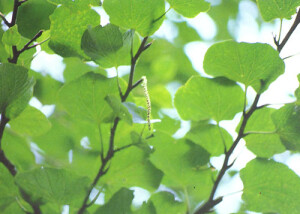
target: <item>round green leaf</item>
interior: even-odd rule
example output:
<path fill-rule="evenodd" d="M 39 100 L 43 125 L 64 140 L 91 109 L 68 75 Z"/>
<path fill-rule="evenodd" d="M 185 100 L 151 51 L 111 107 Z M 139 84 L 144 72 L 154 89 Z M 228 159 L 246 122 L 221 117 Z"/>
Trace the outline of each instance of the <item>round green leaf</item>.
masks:
<path fill-rule="evenodd" d="M 51 127 L 51 123 L 49 122 L 44 114 L 34 107 L 28 106 L 19 116 L 9 122 L 11 129 L 20 134 L 24 134 L 30 136 L 36 136 L 41 135 L 48 131 Z"/>
<path fill-rule="evenodd" d="M 86 177 L 81 177 L 77 175 L 67 171 L 63 169 L 47 168 L 40 168 L 18 174 L 15 179 L 16 183 L 25 191 L 37 199 L 43 199 L 50 202 L 53 202 L 59 205 L 72 204 L 78 207 L 81 200 L 86 194 L 86 190 L 89 184 L 89 179 Z"/>
<path fill-rule="evenodd" d="M 213 156 L 218 156 L 224 153 L 224 141 L 227 149 L 230 147 L 233 141 L 231 136 L 226 130 L 215 125 L 202 123 L 194 127 L 187 133 L 186 138 L 201 146 Z"/>
<path fill-rule="evenodd" d="M 189 79 L 187 83 L 179 89 L 176 93 L 174 102 L 176 108 L 182 119 L 187 120 L 196 120 L 213 119 L 218 122 L 222 120 L 228 120 L 233 118 L 235 114 L 243 110 L 244 96 L 243 90 L 236 84 L 228 79 L 222 78 L 209 79 L 198 76 L 194 76 Z"/>
<path fill-rule="evenodd" d="M 254 112 L 252 116 L 250 117 L 248 121 L 245 129 L 245 133 L 250 132 L 245 138 L 247 148 L 255 154 L 256 156 L 261 157 L 270 158 L 275 154 L 284 152 L 285 148 L 282 144 L 279 136 L 276 132 L 276 128 L 272 120 L 271 115 L 277 110 L 270 108 L 263 108 Z"/>
<path fill-rule="evenodd" d="M 115 193 L 112 197 L 106 204 L 101 207 L 97 209 L 96 213 L 116 213 L 114 214 L 121 213 L 127 214 L 131 213 L 131 204 L 134 197 L 133 192 L 132 190 L 129 190 L 125 188 L 121 188 L 118 192 Z"/>
<path fill-rule="evenodd" d="M 104 0 L 103 6 L 110 18 L 110 22 L 121 27 L 129 29 L 134 29 L 144 37 L 152 35 L 159 28 L 163 21 L 164 17 L 165 9 L 165 5 L 164 0 L 128 0 L 124 1 L 116 0 Z"/>
<path fill-rule="evenodd" d="M 285 68 L 283 60 L 279 56 L 278 52 L 269 45 L 265 44 L 257 43 L 252 44 L 248 43 L 239 43 L 232 41 L 227 41 L 218 43 L 211 46 L 206 53 L 204 60 L 204 69 L 207 74 L 214 76 L 224 76 L 232 80 L 243 83 L 247 86 L 251 86 L 258 92 L 264 92 L 268 87 L 277 77 L 283 73 Z"/>
<path fill-rule="evenodd" d="M 288 167 L 283 164 L 263 159 L 255 159 L 247 164 L 245 168 L 241 170 L 240 175 L 244 185 L 244 188 L 242 198 L 245 202 L 248 210 L 257 212 L 266 213 L 297 214 L 300 209 L 299 197 L 300 199 L 300 178 L 292 171 Z"/>
<path fill-rule="evenodd" d="M 280 137 L 282 141 L 282 142 L 288 150 L 291 150 L 300 151 L 300 122 L 299 124 L 300 118 L 300 106 L 295 103 L 291 103 L 293 104 L 288 104 L 278 110 L 272 114 L 272 118 L 274 123 L 277 130 L 276 131 Z"/>
<path fill-rule="evenodd" d="M 77 7 L 71 3 L 69 7 L 63 5 L 57 8 L 51 16 L 50 15 L 51 24 L 50 28 L 51 32 L 51 39 L 49 43 L 49 47 L 55 52 L 60 55 L 64 57 L 69 57 L 73 56 L 80 57 L 87 57 L 81 49 L 81 38 L 84 32 L 89 25 L 94 26 L 98 25 L 100 22 L 100 18 L 98 14 L 88 6 Z"/>
<path fill-rule="evenodd" d="M 29 143 L 26 139 L 15 132 L 8 128 L 6 128 L 3 136 L 2 143 L 2 147 L 5 152 L 6 157 L 15 165 L 18 171 L 30 170 L 32 167 L 36 166 L 36 164 L 34 155 L 31 150 Z"/>
<path fill-rule="evenodd" d="M 118 27 L 111 24 L 109 24 L 103 27 L 101 26 L 97 26 L 93 28 L 88 28 L 84 33 L 82 37 L 81 46 L 85 53 L 89 56 L 95 61 L 101 65 L 105 67 L 117 67 L 119 62 L 118 61 L 116 53 L 123 45 L 123 40 L 122 35 Z M 129 50 L 127 54 L 130 54 Z"/>
<path fill-rule="evenodd" d="M 59 98 L 60 102 L 72 116 L 86 120 L 92 121 L 98 124 L 102 122 L 112 113 L 112 109 L 105 100 L 105 97 L 110 94 L 118 95 L 118 89 L 116 79 L 109 79 L 99 74 L 92 73 L 90 72 L 79 78 L 63 86 L 59 94 Z"/>
<path fill-rule="evenodd" d="M 190 18 L 192 18 L 199 14 L 200 12 L 204 12 L 208 11 L 210 7 L 210 3 L 209 3 L 204 0 L 167 0 L 170 4 L 171 8 L 172 8 L 179 13 L 184 16 Z"/>
<path fill-rule="evenodd" d="M 15 108 L 22 107 L 16 114 L 12 115 L 17 117 L 17 113 L 20 113 L 21 111 L 25 109 L 26 105 L 22 105 L 22 103 L 18 102 L 17 101 L 23 97 L 32 86 L 34 82 L 33 79 L 28 78 L 27 72 L 26 68 L 9 63 L 0 64 L 0 113 L 1 113 L 7 109 L 8 107 L 12 108 L 12 104 L 16 104 Z M 7 117 L 12 118 L 12 117 L 11 113 L 6 111 L 6 113 Z"/>
<path fill-rule="evenodd" d="M 20 7 L 19 7 L 17 15 L 17 23 L 19 27 L 19 31 L 23 36 L 29 38 L 27 39 L 32 39 L 34 35 L 38 33 L 41 30 L 46 30 L 50 28 L 50 22 L 49 15 L 51 15 L 54 11 L 56 7 L 56 6 L 44 0 L 31 0 L 25 3 Z"/>
<path fill-rule="evenodd" d="M 257 2 L 260 12 L 262 16 L 265 21 L 270 21 L 276 18 L 284 19 L 290 19 L 292 15 L 296 13 L 296 9 L 300 4 L 300 0 L 257 0 Z"/>
<path fill-rule="evenodd" d="M 185 214 L 187 209 L 186 204 L 185 204 L 182 202 L 177 201 L 172 193 L 166 192 L 160 192 L 153 194 L 150 198 L 148 203 L 152 202 L 155 208 L 157 214 L 158 213 L 164 213 L 181 214 Z"/>
<path fill-rule="evenodd" d="M 6 31 L 4 33 L 2 37 L 2 42 L 7 45 L 10 46 L 14 46 L 18 45 L 21 40 L 21 36 L 18 31 L 18 27 L 19 26 L 15 25 L 14 26 L 10 28 Z"/>

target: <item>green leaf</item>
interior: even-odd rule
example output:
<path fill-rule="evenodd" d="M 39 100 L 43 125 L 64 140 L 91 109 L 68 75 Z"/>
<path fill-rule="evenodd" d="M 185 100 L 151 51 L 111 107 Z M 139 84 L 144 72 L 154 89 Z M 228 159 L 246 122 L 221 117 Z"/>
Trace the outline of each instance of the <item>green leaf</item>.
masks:
<path fill-rule="evenodd" d="M 233 118 L 235 114 L 243 110 L 244 97 L 242 89 L 236 84 L 228 79 L 222 78 L 209 79 L 198 76 L 194 76 L 189 79 L 187 83 L 183 86 L 176 92 L 175 97 L 174 103 L 177 110 L 181 117 L 185 120 L 196 120 L 213 119 L 218 122 L 222 120 L 228 120 Z"/>
<path fill-rule="evenodd" d="M 27 170 L 31 169 L 36 165 L 35 160 L 34 154 L 32 153 L 29 142 L 23 137 L 13 131 L 7 127 L 4 132 L 2 145 L 4 150 L 7 157 L 16 167 L 18 171 Z"/>
<path fill-rule="evenodd" d="M 165 114 L 160 123 L 155 123 L 154 125 L 154 129 L 159 131 L 162 132 L 168 133 L 169 135 L 173 135 L 180 127 L 180 121 L 172 118 L 166 115 Z"/>
<path fill-rule="evenodd" d="M 76 57 L 72 57 L 70 58 L 64 58 L 63 62 L 66 64 L 66 67 L 63 74 L 64 75 L 64 79 L 67 83 L 73 80 L 74 80 L 88 72 L 92 71 L 95 73 L 99 73 L 105 76 L 106 75 L 106 71 L 101 69 L 97 67 L 90 66 L 80 59 Z"/>
<path fill-rule="evenodd" d="M 150 157 L 151 162 L 159 169 L 163 171 L 164 175 L 162 183 L 176 192 L 180 196 L 181 200 L 190 202 L 190 209 L 192 210 L 203 200 L 208 199 L 213 183 L 212 179 L 213 173 L 207 164 L 209 160 L 209 155 L 201 146 L 182 140 L 176 141 L 168 135 L 156 131 L 154 138 L 149 139 L 149 144 L 153 146 L 154 152 Z M 195 183 L 195 180 L 202 181 Z"/>
<path fill-rule="evenodd" d="M 51 127 L 51 123 L 49 122 L 44 114 L 34 107 L 28 106 L 18 117 L 8 122 L 10 123 L 11 129 L 20 134 L 22 134 L 30 136 L 36 136 L 41 135 L 48 131 Z"/>
<path fill-rule="evenodd" d="M 197 15 L 201 12 L 205 12 L 208 11 L 210 7 L 210 3 L 209 3 L 204 0 L 167 0 L 170 4 L 171 8 L 172 8 L 177 12 L 186 17 L 191 18 L 195 17 Z"/>
<path fill-rule="evenodd" d="M 296 8 L 300 5 L 300 1 L 298 0 L 275 0 L 277 1 L 271 0 L 257 0 L 258 7 L 262 16 L 265 21 L 270 21 L 277 18 L 284 19 L 291 19 L 291 16 L 296 13 Z"/>
<path fill-rule="evenodd" d="M 104 0 L 103 6 L 110 18 L 110 22 L 115 25 L 125 28 L 135 30 L 144 37 L 152 35 L 159 28 L 163 21 L 164 17 L 165 9 L 165 5 L 163 0 L 150 0 L 152 1 L 144 0 L 130 0 L 126 1 L 112 0 Z"/>
<path fill-rule="evenodd" d="M 81 46 L 85 53 L 89 56 L 95 61 L 99 62 L 99 64 L 105 63 L 107 57 L 109 60 L 109 55 L 114 54 L 123 46 L 123 42 L 122 35 L 118 27 L 111 24 L 107 25 L 103 27 L 101 26 L 97 26 L 93 28 L 89 27 L 84 33 L 82 37 Z M 113 66 L 109 66 L 107 67 L 112 67 L 116 64 L 112 63 Z"/>
<path fill-rule="evenodd" d="M 127 102 L 123 103 L 123 104 L 128 110 L 132 117 L 133 124 L 134 123 L 138 123 L 143 124 L 148 123 L 147 120 L 147 110 L 139 106 L 137 106 L 133 103 Z"/>
<path fill-rule="evenodd" d="M 123 104 L 119 98 L 113 95 L 109 95 L 111 96 L 107 96 L 105 99 L 110 106 L 113 110 L 116 115 L 123 120 L 129 124 L 132 125 L 132 117 L 128 110 Z"/>
<path fill-rule="evenodd" d="M 195 28 L 189 26 L 188 22 L 185 21 L 181 22 L 175 23 L 178 29 L 178 34 L 174 41 L 175 44 L 178 45 L 184 46 L 186 44 L 190 42 L 199 41 L 201 40 L 201 38 Z"/>
<path fill-rule="evenodd" d="M 245 133 L 250 132 L 245 138 L 247 148 L 259 157 L 263 157 L 268 158 L 272 157 L 275 154 L 280 153 L 285 151 L 285 147 L 282 144 L 279 136 L 276 132 L 276 128 L 272 121 L 271 114 L 277 111 L 275 109 L 267 108 L 263 108 L 255 111 L 248 121 L 245 129 Z"/>
<path fill-rule="evenodd" d="M 44 0 L 31 0 L 24 4 L 20 7 L 19 7 L 17 15 L 17 23 L 19 27 L 19 31 L 23 36 L 29 38 L 27 39 L 31 39 L 41 30 L 46 30 L 50 28 L 50 21 L 49 17 L 54 11 L 56 7 L 56 6 Z"/>
<path fill-rule="evenodd" d="M 12 11 L 13 5 L 13 1 L 9 0 L 1 0 L 0 5 L 0 11 L 5 14 L 7 14 L 7 13 Z"/>
<path fill-rule="evenodd" d="M 3 36 L 4 32 L 2 28 L 0 30 L 0 62 L 6 62 L 8 57 L 9 57 L 9 56 L 6 50 L 5 49 L 5 45 L 2 41 Z"/>
<path fill-rule="evenodd" d="M 15 25 L 14 26 L 10 28 L 6 31 L 4 33 L 2 37 L 2 42 L 7 45 L 10 46 L 14 46 L 18 45 L 21 39 L 21 36 L 18 31 L 18 27 L 19 26 Z"/>
<path fill-rule="evenodd" d="M 79 78 L 63 86 L 59 94 L 59 99 L 61 103 L 72 116 L 86 120 L 92 121 L 98 124 L 102 123 L 112 112 L 111 108 L 104 99 L 107 95 L 112 94 L 118 95 L 118 91 L 117 86 L 116 79 L 109 79 L 101 75 L 90 72 Z"/>
<path fill-rule="evenodd" d="M 280 75 L 284 72 L 284 62 L 279 56 L 278 52 L 269 45 L 265 44 L 257 43 L 252 44 L 248 43 L 239 43 L 232 41 L 226 41 L 224 42 L 216 43 L 210 47 L 206 53 L 204 60 L 204 69 L 207 74 L 215 76 L 224 76 L 234 81 L 240 82 L 248 86 L 252 86 L 256 92 L 264 92 L 272 82 Z"/>
<path fill-rule="evenodd" d="M 150 98 L 151 100 L 151 105 L 160 108 L 172 108 L 172 98 L 169 92 L 165 86 L 157 84 L 152 87 L 151 87 L 148 89 Z"/>
<path fill-rule="evenodd" d="M 35 72 L 32 72 L 32 73 L 36 80 L 36 83 L 34 87 L 34 95 L 42 104 L 47 105 L 53 104 L 56 103 L 57 99 L 57 96 L 58 92 L 62 85 L 62 83 L 54 79 L 49 75 L 44 76 L 39 73 Z"/>
<path fill-rule="evenodd" d="M 72 7 L 72 6 L 76 7 L 89 6 L 87 5 L 92 6 L 101 6 L 101 1 L 97 0 L 74 0 L 76 1 L 70 0 L 48 0 L 48 1 L 58 5 L 60 5 L 60 4 Z"/>
<path fill-rule="evenodd" d="M 109 24 L 103 27 L 101 25 L 91 29 L 86 30 L 83 36 L 81 45 L 86 54 L 92 58 L 96 62 L 103 67 L 108 68 L 112 67 L 116 67 L 123 65 L 131 65 L 131 48 L 133 48 L 133 54 L 137 51 L 140 41 L 139 36 L 133 32 L 135 31 L 129 30 L 123 33 L 119 29 L 119 28 L 111 24 Z"/>
<path fill-rule="evenodd" d="M 276 131 L 280 137 L 280 138 L 286 149 L 291 150 L 300 151 L 300 122 L 299 124 L 300 116 L 300 106 L 294 103 L 291 103 L 286 105 L 278 110 L 272 114 L 272 118 L 276 128 Z"/>
<path fill-rule="evenodd" d="M 155 191 L 158 187 L 162 178 L 162 172 L 153 166 L 147 158 L 148 155 L 141 149 L 133 146 L 124 150 L 114 154 L 116 155 L 112 158 L 110 170 L 107 173 L 101 180 L 100 183 L 107 186 L 106 193 L 106 197 L 109 197 L 109 195 L 113 194 L 121 187 L 125 187 L 129 188 L 133 186 L 141 187 L 150 191 Z"/>
<path fill-rule="evenodd" d="M 215 125 L 203 123 L 200 123 L 200 124 L 194 127 L 186 134 L 186 138 L 201 146 L 213 156 L 218 156 L 224 153 L 224 143 L 225 141 L 226 148 L 230 148 L 231 145 L 233 141 L 231 136 L 226 130 Z"/>
<path fill-rule="evenodd" d="M 240 175 L 244 185 L 244 189 L 242 197 L 246 204 L 247 209 L 252 211 L 266 213 L 296 214 L 300 209 L 299 199 L 300 197 L 300 178 L 292 171 L 288 167 L 283 164 L 272 161 L 261 159 L 255 159 L 247 164 L 245 168 L 241 170 Z"/>
<path fill-rule="evenodd" d="M 84 32 L 89 25 L 94 26 L 98 25 L 100 22 L 100 18 L 98 14 L 88 6 L 78 6 L 71 4 L 68 6 L 63 5 L 58 7 L 50 17 L 51 23 L 50 29 L 51 31 L 51 39 L 49 43 L 50 48 L 55 52 L 60 55 L 64 57 L 69 57 L 74 56 L 84 58 L 86 58 L 86 56 L 81 48 L 81 38 Z"/>
<path fill-rule="evenodd" d="M 172 194 L 168 192 L 159 192 L 152 195 L 149 200 L 150 201 L 152 202 L 155 208 L 157 214 L 162 213 L 183 214 L 185 214 L 187 209 L 186 205 L 182 202 L 176 201 L 173 194 Z"/>
<path fill-rule="evenodd" d="M 25 191 L 31 195 L 35 198 L 40 198 L 47 201 L 55 203 L 59 205 L 71 204 L 75 206 L 80 206 L 79 202 L 86 193 L 89 181 L 86 177 L 80 177 L 72 173 L 62 169 L 46 168 L 42 168 L 20 173 L 19 172 L 15 179 L 16 183 Z"/>
<path fill-rule="evenodd" d="M 123 214 L 128 214 L 132 213 L 131 210 L 131 204 L 134 196 L 132 190 L 129 190 L 125 188 L 121 188 L 118 192 L 115 193 L 112 197 L 106 204 L 101 207 L 97 209 L 96 213 L 104 213 Z"/>
<path fill-rule="evenodd" d="M 34 83 L 33 79 L 30 79 L 30 85 L 28 85 L 28 87 L 26 91 L 24 91 L 22 95 L 15 100 L 10 104 L 8 106 L 6 109 L 6 117 L 12 119 L 16 117 L 27 107 L 29 102 L 33 95 L 33 87 Z"/>
<path fill-rule="evenodd" d="M 26 68 L 9 63 L 4 63 L 0 65 L 0 95 L 1 93 L 0 100 L 0 113 L 4 112 L 8 107 L 12 110 L 6 111 L 6 115 L 8 118 L 12 118 L 22 111 L 26 107 L 17 101 L 23 97 L 32 86 L 34 82 L 33 79 L 28 78 L 27 72 Z M 21 107 L 17 113 L 13 114 L 12 113 L 13 104 L 16 104 L 15 108 Z"/>
<path fill-rule="evenodd" d="M 15 185 L 13 176 L 10 173 L 5 166 L 1 163 L 0 164 L 0 193 L 1 191 L 0 198 L 0 202 L 1 212 L 6 209 L 9 205 L 15 202 L 16 202 L 16 198 L 18 194 L 18 190 L 16 185 Z"/>

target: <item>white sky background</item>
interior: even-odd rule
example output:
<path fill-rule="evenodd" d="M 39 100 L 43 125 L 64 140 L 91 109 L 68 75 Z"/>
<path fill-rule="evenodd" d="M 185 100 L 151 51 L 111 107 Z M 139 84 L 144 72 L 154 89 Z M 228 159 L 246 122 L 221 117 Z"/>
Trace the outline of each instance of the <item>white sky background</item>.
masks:
<path fill-rule="evenodd" d="M 277 20 L 275 25 L 265 23 L 260 31 L 255 20 L 259 14 L 254 2 L 246 0 L 240 3 L 239 12 L 239 20 L 236 22 L 232 22 L 228 25 L 229 29 L 238 26 L 237 37 L 237 42 L 248 42 L 252 43 L 257 42 L 268 43 L 274 47 L 273 38 L 272 34 L 278 35 L 279 27 L 279 20 Z M 284 103 L 292 102 L 295 100 L 290 95 L 294 93 L 299 84 L 296 75 L 300 73 L 300 55 L 296 55 L 285 60 L 286 68 L 285 74 L 281 76 L 272 84 L 267 92 L 262 95 L 259 105 L 264 104 L 276 104 L 271 107 L 278 108 Z M 32 63 L 32 69 L 45 74 L 49 74 L 57 80 L 63 81 L 63 71 L 65 67 L 60 56 L 56 55 L 50 55 L 44 52 L 40 52 Z M 194 67 L 200 74 L 205 75 L 203 72 L 203 60 L 206 51 L 212 43 L 206 42 L 193 42 L 185 45 L 185 52 L 190 59 Z M 202 13 L 195 18 L 191 19 L 187 19 L 190 25 L 194 27 L 201 36 L 206 39 L 212 39 L 216 33 L 216 28 L 212 19 L 206 13 Z M 239 207 L 238 201 L 241 201 L 241 192 L 226 196 L 217 208 L 218 213 L 223 214 L 231 213 L 237 211 Z M 284 48 L 281 53 L 281 58 L 300 53 L 300 27 L 298 27 Z M 243 186 L 239 176 L 232 178 L 224 176 L 223 180 L 226 185 L 219 188 L 217 194 L 221 195 L 225 195 L 242 190 Z M 239 170 L 245 166 L 247 162 L 255 157 L 252 153 L 247 150 L 243 142 L 241 142 L 233 156 L 238 158 L 232 169 Z M 286 164 L 300 176 L 300 155 L 292 155 L 288 152 L 276 156 L 276 160 Z M 167 38 L 169 40 L 175 39 L 177 33 L 170 21 L 165 21 L 163 25 L 155 35 Z M 241 116 L 237 115 L 233 121 L 225 121 L 220 124 L 225 128 L 235 137 L 237 133 L 233 132 Z M 38 100 L 33 98 L 30 104 L 41 109 L 48 117 L 53 111 L 55 106 L 43 106 Z M 132 188 L 136 190 L 134 202 L 140 204 L 149 197 L 149 194 L 140 188 Z M 282 39 L 292 24 L 293 20 L 283 22 L 282 35 Z M 104 14 L 102 9 L 96 8 L 97 12 L 101 13 L 101 24 L 104 25 L 108 22 L 108 17 Z M 213 158 L 213 164 L 219 169 L 221 167 L 223 156 L 217 158 Z M 253 100 L 254 92 L 249 91 L 250 101 Z M 210 0 L 211 3 L 217 4 L 221 0 Z M 63 213 L 68 213 L 68 209 L 66 206 Z M 183 132 L 187 129 L 184 125 Z M 98 202 L 103 201 L 103 195 L 101 200 Z"/>

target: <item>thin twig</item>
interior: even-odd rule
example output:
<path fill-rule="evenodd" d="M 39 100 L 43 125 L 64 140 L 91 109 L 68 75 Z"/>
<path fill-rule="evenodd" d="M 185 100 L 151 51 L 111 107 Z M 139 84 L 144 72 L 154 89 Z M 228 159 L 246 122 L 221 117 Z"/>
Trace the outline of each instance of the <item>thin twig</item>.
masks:
<path fill-rule="evenodd" d="M 35 44 L 30 46 L 30 44 L 31 44 L 42 35 L 43 31 L 42 30 L 40 31 L 28 42 L 27 42 L 21 50 L 17 50 L 17 47 L 16 46 L 12 46 L 13 53 L 13 57 L 8 59 L 9 62 L 16 64 L 20 55 L 21 54 L 25 51 L 35 47 L 43 43 L 44 41 L 45 43 L 48 39 L 45 40 L 40 43 Z"/>
<path fill-rule="evenodd" d="M 300 22 L 300 14 L 299 10 L 293 24 L 288 32 L 285 37 L 279 45 L 279 40 L 278 42 L 275 38 L 274 40 L 277 47 L 277 51 L 280 53 L 283 48 L 287 42 L 290 38 L 294 31 L 296 29 Z"/>
<path fill-rule="evenodd" d="M 114 153 L 118 152 L 130 147 L 142 144 L 140 141 L 139 143 L 135 143 L 129 144 L 114 150 Z"/>
<path fill-rule="evenodd" d="M 4 14 L 0 12 L 0 16 L 4 22 L 7 26 L 10 26 L 10 24 L 5 17 L 5 15 Z"/>

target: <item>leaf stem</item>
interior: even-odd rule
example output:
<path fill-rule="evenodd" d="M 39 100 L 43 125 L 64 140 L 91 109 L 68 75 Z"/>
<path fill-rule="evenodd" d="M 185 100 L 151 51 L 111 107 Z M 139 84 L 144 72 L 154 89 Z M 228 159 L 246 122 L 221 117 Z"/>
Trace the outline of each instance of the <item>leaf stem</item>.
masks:
<path fill-rule="evenodd" d="M 288 32 L 280 44 L 279 38 L 277 41 L 275 37 L 274 38 L 274 43 L 275 43 L 277 47 L 277 51 L 280 53 L 283 48 L 286 44 L 288 40 L 289 40 L 295 29 L 296 29 L 300 22 L 300 10 L 298 10 L 297 15 L 294 21 L 294 22 Z"/>

